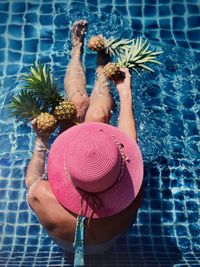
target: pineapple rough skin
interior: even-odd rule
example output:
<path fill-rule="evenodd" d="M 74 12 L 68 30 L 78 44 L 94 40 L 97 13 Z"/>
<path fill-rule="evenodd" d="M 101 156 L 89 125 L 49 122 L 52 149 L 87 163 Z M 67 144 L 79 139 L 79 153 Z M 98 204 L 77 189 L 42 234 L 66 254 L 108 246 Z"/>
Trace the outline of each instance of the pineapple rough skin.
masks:
<path fill-rule="evenodd" d="M 38 117 L 37 115 L 36 121 L 37 119 L 37 124 L 38 130 L 43 131 L 49 131 L 54 129 L 57 123 L 57 121 L 55 117 L 53 115 L 46 112 L 42 112 Z"/>
<path fill-rule="evenodd" d="M 94 51 L 98 51 L 98 52 L 103 50 L 105 49 L 105 45 L 104 38 L 101 36 L 94 36 L 90 38 L 88 42 L 88 48 Z"/>
<path fill-rule="evenodd" d="M 66 101 L 68 100 L 64 101 L 61 101 L 59 105 L 55 107 L 54 113 L 54 117 L 55 116 L 57 120 L 69 120 L 73 118 L 76 114 L 76 108 L 74 104 L 70 101 Z"/>
<path fill-rule="evenodd" d="M 121 73 L 118 66 L 116 64 L 112 63 L 109 63 L 105 65 L 104 68 L 104 73 L 108 79 L 112 80 L 116 80 L 120 75 Z"/>

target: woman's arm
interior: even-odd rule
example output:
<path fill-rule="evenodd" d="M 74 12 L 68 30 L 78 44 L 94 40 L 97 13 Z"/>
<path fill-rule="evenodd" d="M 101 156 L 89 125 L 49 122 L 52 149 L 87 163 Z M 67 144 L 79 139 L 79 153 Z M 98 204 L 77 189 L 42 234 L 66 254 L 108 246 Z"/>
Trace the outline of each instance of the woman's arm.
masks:
<path fill-rule="evenodd" d="M 129 69 L 121 69 L 121 71 L 125 74 L 125 78 L 122 80 L 118 80 L 114 82 L 119 94 L 120 100 L 120 111 L 118 124 L 118 128 L 129 135 L 132 138 L 136 141 L 137 137 L 135 122 L 133 110 L 132 95 L 132 91 L 131 76 L 128 70 Z"/>
<path fill-rule="evenodd" d="M 25 181 L 26 185 L 27 189 L 28 188 L 36 181 L 41 179 L 45 171 L 45 164 L 46 152 L 47 148 L 48 140 L 41 138 L 37 136 L 36 139 L 32 157 L 29 163 L 27 168 Z"/>
<path fill-rule="evenodd" d="M 35 144 L 32 157 L 28 165 L 26 173 L 25 182 L 27 188 L 29 188 L 32 184 L 41 179 L 45 171 L 45 161 L 48 143 L 49 138 L 51 134 L 51 132 L 42 132 L 38 131 L 37 126 L 37 124 L 35 118 L 32 122 L 32 126 L 36 133 L 36 137 Z"/>

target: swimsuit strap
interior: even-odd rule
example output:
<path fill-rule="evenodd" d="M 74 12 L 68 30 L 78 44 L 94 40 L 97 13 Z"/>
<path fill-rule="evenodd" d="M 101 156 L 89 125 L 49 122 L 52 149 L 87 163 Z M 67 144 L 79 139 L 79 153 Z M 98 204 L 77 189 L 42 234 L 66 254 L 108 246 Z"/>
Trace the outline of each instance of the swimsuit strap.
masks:
<path fill-rule="evenodd" d="M 73 246 L 75 251 L 74 256 L 74 267 L 83 266 L 84 266 L 84 221 L 86 217 L 82 216 L 78 216 L 76 222 L 75 238 L 74 241 Z"/>

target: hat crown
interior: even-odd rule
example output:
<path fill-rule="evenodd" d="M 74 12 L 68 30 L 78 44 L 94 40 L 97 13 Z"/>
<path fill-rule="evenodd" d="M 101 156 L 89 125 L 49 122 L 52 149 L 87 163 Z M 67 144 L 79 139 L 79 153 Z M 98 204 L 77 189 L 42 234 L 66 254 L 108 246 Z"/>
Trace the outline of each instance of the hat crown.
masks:
<path fill-rule="evenodd" d="M 85 132 L 79 132 L 70 143 L 67 149 L 66 162 L 66 166 L 69 178 L 75 186 L 85 191 L 90 192 L 100 192 L 104 191 L 114 184 L 120 173 L 121 160 L 121 156 L 118 149 L 116 145 L 113 141 L 111 136 L 106 134 L 103 130 L 97 129 L 91 133 L 91 131 Z"/>

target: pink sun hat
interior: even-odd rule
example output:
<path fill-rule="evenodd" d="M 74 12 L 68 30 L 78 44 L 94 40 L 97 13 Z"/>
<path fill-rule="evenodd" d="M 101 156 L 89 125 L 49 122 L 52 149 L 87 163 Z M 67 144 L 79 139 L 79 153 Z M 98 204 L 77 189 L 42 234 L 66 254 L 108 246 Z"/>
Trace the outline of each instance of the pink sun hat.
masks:
<path fill-rule="evenodd" d="M 61 134 L 54 142 L 49 152 L 47 169 L 49 182 L 52 190 L 57 200 L 63 207 L 77 215 L 83 215 L 87 217 L 99 218 L 113 215 L 118 213 L 128 207 L 136 197 L 141 187 L 143 179 L 143 162 L 140 150 L 136 142 L 132 140 L 129 136 L 115 127 L 104 123 L 94 122 L 86 122 L 72 127 Z"/>

